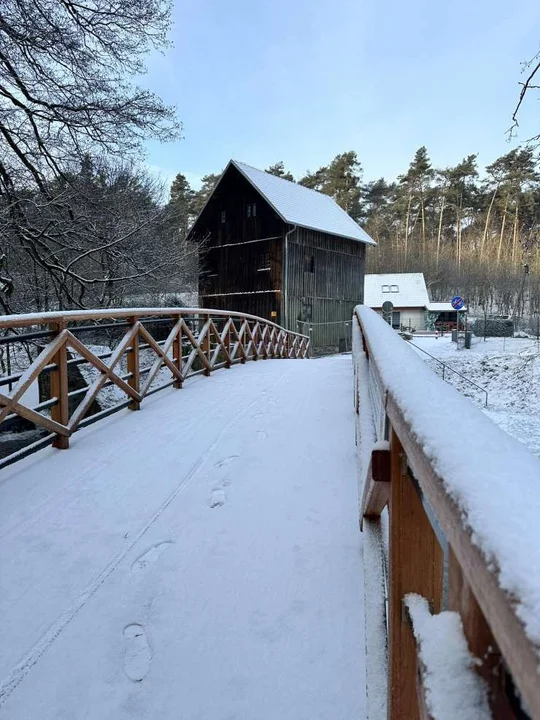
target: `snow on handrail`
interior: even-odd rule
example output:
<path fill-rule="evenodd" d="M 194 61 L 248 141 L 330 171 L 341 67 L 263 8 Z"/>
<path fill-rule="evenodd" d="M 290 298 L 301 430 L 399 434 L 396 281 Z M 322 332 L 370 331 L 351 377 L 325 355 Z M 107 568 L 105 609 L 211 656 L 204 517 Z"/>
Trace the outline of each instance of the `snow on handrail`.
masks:
<path fill-rule="evenodd" d="M 467 399 L 437 376 L 402 338 L 370 308 L 360 306 L 354 310 L 358 326 L 352 330 L 360 333 L 361 341 L 353 342 L 357 356 L 363 349 L 381 390 L 379 399 L 386 418 L 386 439 L 395 439 L 391 444 L 391 454 L 398 450 L 407 463 L 392 458 L 392 484 L 404 482 L 410 470 L 427 516 L 432 513 L 446 537 L 451 555 L 486 619 L 528 710 L 535 718 L 540 716 L 540 563 L 540 460 L 523 445 L 505 433 Z M 407 591 L 423 594 L 421 589 L 408 586 Z M 390 534 L 397 532 L 390 517 Z M 435 594 L 443 596 L 436 587 Z"/>

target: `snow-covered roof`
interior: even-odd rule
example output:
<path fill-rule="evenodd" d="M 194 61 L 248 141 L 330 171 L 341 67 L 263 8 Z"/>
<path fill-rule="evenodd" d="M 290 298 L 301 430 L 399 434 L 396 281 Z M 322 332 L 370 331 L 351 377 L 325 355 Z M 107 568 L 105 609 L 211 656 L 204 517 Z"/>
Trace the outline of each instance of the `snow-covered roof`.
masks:
<path fill-rule="evenodd" d="M 436 312 L 457 312 L 452 306 L 450 302 L 429 302 L 427 308 L 429 311 Z M 466 310 L 465 306 L 462 310 Z"/>
<path fill-rule="evenodd" d="M 391 301 L 396 308 L 405 307 L 415 307 L 424 308 L 428 306 L 429 299 L 423 273 L 392 273 L 388 274 L 365 274 L 364 305 L 374 308 L 380 308 L 385 301 Z"/>
<path fill-rule="evenodd" d="M 265 199 L 274 209 L 284 222 L 372 245 L 376 244 L 366 232 L 329 196 L 298 184 L 259 170 L 241 162 L 231 160 L 225 169 L 224 174 L 232 164 Z"/>

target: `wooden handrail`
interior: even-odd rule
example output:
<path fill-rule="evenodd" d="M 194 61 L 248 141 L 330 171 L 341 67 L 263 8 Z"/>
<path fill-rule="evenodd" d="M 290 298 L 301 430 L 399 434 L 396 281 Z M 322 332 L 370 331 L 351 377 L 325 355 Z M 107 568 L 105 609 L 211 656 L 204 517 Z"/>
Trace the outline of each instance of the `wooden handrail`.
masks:
<path fill-rule="evenodd" d="M 357 414 L 363 410 L 359 398 L 380 404 L 373 416 L 382 413 L 385 422 L 372 422 L 378 444 L 372 445 L 371 460 L 363 463 L 361 518 L 369 518 L 368 533 L 387 503 L 389 520 L 388 597 L 388 717 L 392 720 L 423 717 L 422 687 L 418 686 L 415 639 L 403 609 L 404 595 L 415 593 L 424 596 L 435 614 L 445 608 L 460 613 L 470 651 L 481 661 L 478 672 L 487 684 L 492 713 L 495 718 L 518 718 L 508 686 L 514 685 L 523 701 L 523 708 L 532 718 L 540 718 L 540 647 L 527 631 L 519 606 L 520 597 L 503 585 L 498 557 L 477 544 L 480 533 L 478 518 L 451 493 L 451 482 L 443 473 L 435 448 L 426 446 L 422 436 L 424 425 L 415 418 L 414 404 L 408 403 L 411 393 L 402 392 L 398 378 L 404 372 L 402 355 L 392 369 L 391 354 L 401 348 L 394 343 L 403 341 L 381 320 L 375 320 L 371 311 L 363 308 L 354 314 L 355 407 Z M 453 431 L 457 418 L 448 416 L 448 443 L 460 447 Z M 384 457 L 384 443 L 390 442 L 390 472 Z M 371 378 L 371 393 L 361 392 L 360 383 L 369 383 Z M 531 453 L 527 468 L 533 472 L 537 461 Z M 516 454 L 523 455 L 523 447 L 516 441 Z M 385 348 L 388 355 L 380 365 Z M 482 440 L 476 437 L 480 452 Z M 445 385 L 447 392 L 458 392 Z M 425 372 L 432 373 L 424 364 Z"/>
<path fill-rule="evenodd" d="M 0 328 L 13 333 L 3 336 L 3 344 L 21 348 L 38 345 L 40 352 L 19 374 L 9 394 L 0 393 L 0 431 L 3 423 L 17 415 L 50 434 L 46 440 L 63 449 L 69 447 L 69 438 L 83 422 L 87 422 L 101 390 L 106 386 L 115 385 L 122 397 L 115 406 L 120 410 L 129 402 L 129 409 L 138 410 L 146 396 L 172 385 L 179 390 L 187 378 L 201 372 L 208 376 L 216 369 L 259 359 L 307 358 L 309 353 L 309 337 L 285 329 L 270 321 L 247 314 L 200 308 L 123 308 L 115 309 L 0 316 Z M 97 333 L 103 320 L 119 320 L 118 325 L 110 322 L 105 323 L 107 332 L 118 330 L 122 334 L 112 352 L 104 354 L 103 358 L 77 336 L 77 323 L 93 321 Z M 76 367 L 68 358 L 69 354 L 76 355 L 76 366 L 85 365 L 97 376 L 74 394 L 69 387 L 69 366 Z M 48 399 L 29 407 L 22 400 L 25 392 L 48 374 L 50 391 Z M 41 441 L 30 446 L 27 454 L 20 450 L 0 460 L 0 468 L 43 446 Z M 170 325 L 165 341 L 156 341 L 151 332 L 153 323 L 163 327 Z M 153 363 L 144 367 L 140 360 L 143 353 L 153 356 Z M 164 370 L 169 376 L 154 388 L 159 375 Z M 81 401 L 74 407 L 72 400 L 85 392 Z M 34 328 L 38 331 L 20 332 L 23 328 Z M 88 323 L 81 331 L 88 331 Z"/>

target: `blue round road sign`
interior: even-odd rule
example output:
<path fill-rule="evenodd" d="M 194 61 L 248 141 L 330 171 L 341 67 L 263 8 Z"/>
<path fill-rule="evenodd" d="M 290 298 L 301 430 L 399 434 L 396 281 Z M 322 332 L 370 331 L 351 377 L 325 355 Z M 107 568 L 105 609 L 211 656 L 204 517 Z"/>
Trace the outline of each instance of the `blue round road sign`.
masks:
<path fill-rule="evenodd" d="M 464 302 L 463 298 L 459 296 L 456 296 L 452 298 L 451 303 L 452 307 L 457 311 L 461 310 L 464 306 Z"/>

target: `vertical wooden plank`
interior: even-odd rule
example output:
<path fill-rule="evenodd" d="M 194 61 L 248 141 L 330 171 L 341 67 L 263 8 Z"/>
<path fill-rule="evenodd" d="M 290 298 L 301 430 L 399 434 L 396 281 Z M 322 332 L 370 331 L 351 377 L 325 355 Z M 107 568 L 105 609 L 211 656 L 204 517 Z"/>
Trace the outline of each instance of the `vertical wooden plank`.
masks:
<path fill-rule="evenodd" d="M 224 346 L 227 353 L 228 357 L 230 357 L 231 347 L 231 333 L 230 326 L 225 334 L 224 339 Z M 226 362 L 225 367 L 229 369 L 231 367 L 231 363 L 227 358 Z M 226 324 L 231 320 L 230 316 L 224 319 Z"/>
<path fill-rule="evenodd" d="M 258 339 L 258 333 L 257 324 L 255 321 L 253 324 L 253 329 L 252 333 L 253 339 L 253 360 L 257 361 L 259 356 L 258 353 L 257 349 Z"/>
<path fill-rule="evenodd" d="M 478 673 L 486 681 L 490 689 L 490 706 L 494 720 L 512 719 L 517 717 L 510 704 L 506 694 L 505 685 L 507 677 L 500 650 L 473 592 L 465 577 L 454 553 L 450 547 L 449 556 L 449 563 L 448 608 L 459 613 L 462 621 L 464 633 L 467 639 L 470 652 L 482 663 L 477 668 Z"/>
<path fill-rule="evenodd" d="M 139 371 L 140 365 L 139 336 L 137 332 L 132 341 L 130 348 L 126 351 L 127 365 L 127 371 L 132 374 L 128 379 L 128 385 L 138 392 L 140 391 L 140 375 Z M 140 401 L 130 400 L 129 409 L 135 411 L 140 409 Z M 128 322 L 133 326 L 139 320 L 135 317 L 129 318 Z"/>
<path fill-rule="evenodd" d="M 50 360 L 56 365 L 55 369 L 50 372 L 50 395 L 51 399 L 55 397 L 59 400 L 51 409 L 51 419 L 67 427 L 69 420 L 68 376 L 67 355 L 67 345 L 64 343 Z M 69 437 L 57 434 L 53 442 L 53 446 L 59 449 L 69 449 Z M 61 322 L 50 325 L 51 331 L 57 335 L 65 328 L 65 322 Z"/>
<path fill-rule="evenodd" d="M 183 363 L 182 358 L 182 327 L 180 327 L 176 336 L 173 342 L 173 361 L 176 367 L 182 372 Z M 177 378 L 174 383 L 174 388 L 178 389 L 182 388 L 183 381 Z"/>
<path fill-rule="evenodd" d="M 211 358 L 211 331 L 209 326 L 203 340 L 203 351 L 205 355 L 209 362 Z M 205 366 L 204 373 L 205 376 L 210 376 L 210 369 Z M 210 316 L 206 314 L 205 318 L 205 324 L 209 322 Z"/>
<path fill-rule="evenodd" d="M 390 720 L 416 720 L 420 718 L 416 687 L 416 648 L 412 630 L 403 609 L 403 597 L 409 593 L 418 593 L 424 596 L 430 604 L 433 612 L 439 612 L 442 606 L 443 566 L 443 554 L 422 504 L 418 491 L 408 472 L 402 446 L 396 433 L 392 430 L 391 443 L 391 483 L 389 509 L 390 532 L 389 583 L 389 697 L 388 704 Z"/>

